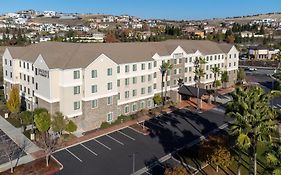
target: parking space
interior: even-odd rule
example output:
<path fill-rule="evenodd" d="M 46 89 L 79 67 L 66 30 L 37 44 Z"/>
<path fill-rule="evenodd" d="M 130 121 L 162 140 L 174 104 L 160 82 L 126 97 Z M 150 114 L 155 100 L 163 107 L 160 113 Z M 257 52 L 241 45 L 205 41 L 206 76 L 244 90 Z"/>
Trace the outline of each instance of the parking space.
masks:
<path fill-rule="evenodd" d="M 9 160 L 8 156 L 11 156 L 13 160 L 23 156 L 27 154 L 13 141 L 13 140 L 0 129 L 0 165 L 4 163 L 9 162 Z"/>
<path fill-rule="evenodd" d="M 54 156 L 64 165 L 64 169 L 57 174 L 118 174 L 123 175 L 130 174 L 149 165 L 164 156 L 187 144 L 200 137 L 204 133 L 215 127 L 217 127 L 226 122 L 223 114 L 216 111 L 209 111 L 208 114 L 195 114 L 183 109 L 146 121 L 143 124 L 151 130 L 150 134 L 146 136 L 128 127 L 82 143 L 66 148 L 54 153 Z M 147 174 L 153 174 L 154 169 L 150 171 L 147 171 Z"/>

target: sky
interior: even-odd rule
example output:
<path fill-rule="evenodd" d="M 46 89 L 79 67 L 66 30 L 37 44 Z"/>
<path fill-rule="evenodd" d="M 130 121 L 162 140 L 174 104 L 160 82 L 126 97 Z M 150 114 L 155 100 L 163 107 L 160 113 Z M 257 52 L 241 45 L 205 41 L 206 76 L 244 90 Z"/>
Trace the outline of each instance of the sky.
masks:
<path fill-rule="evenodd" d="M 140 17 L 143 19 L 170 19 L 181 20 L 204 19 L 227 17 L 273 12 L 281 12 L 281 0 L 0 0 L 0 14 L 22 10 L 31 9 L 43 11 L 46 10 L 52 10 L 60 12 L 83 13 L 95 13 L 119 15 L 124 14 Z"/>

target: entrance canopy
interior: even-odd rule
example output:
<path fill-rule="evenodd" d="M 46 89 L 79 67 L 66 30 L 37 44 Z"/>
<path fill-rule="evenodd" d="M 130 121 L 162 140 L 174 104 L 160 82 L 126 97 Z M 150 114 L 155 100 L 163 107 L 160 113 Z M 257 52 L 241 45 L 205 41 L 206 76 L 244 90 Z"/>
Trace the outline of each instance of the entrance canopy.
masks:
<path fill-rule="evenodd" d="M 183 85 L 183 86 L 180 87 L 178 91 L 179 94 L 188 96 L 193 97 L 197 97 L 197 89 L 196 87 Z M 200 99 L 203 95 L 207 94 L 207 90 L 205 89 L 203 89 L 199 88 L 199 97 Z"/>

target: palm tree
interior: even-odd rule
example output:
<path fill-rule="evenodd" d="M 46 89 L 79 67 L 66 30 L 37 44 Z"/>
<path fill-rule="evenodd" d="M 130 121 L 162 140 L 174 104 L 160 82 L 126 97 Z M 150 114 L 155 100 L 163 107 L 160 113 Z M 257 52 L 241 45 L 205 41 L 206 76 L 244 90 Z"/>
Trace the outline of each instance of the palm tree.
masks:
<path fill-rule="evenodd" d="M 277 95 L 280 96 L 280 91 L 272 91 L 269 93 L 265 93 L 261 87 L 253 87 L 243 88 L 239 87 L 232 95 L 234 100 L 228 104 L 226 112 L 227 116 L 235 119 L 230 129 L 231 134 L 238 136 L 237 139 L 237 144 L 243 147 L 249 147 L 249 154 L 251 159 L 251 163 L 250 172 L 256 175 L 257 169 L 256 159 L 257 153 L 257 146 L 258 142 L 263 142 L 270 141 L 271 137 L 269 133 L 272 133 L 276 128 L 276 114 L 275 110 L 268 105 L 270 100 Z"/>
<path fill-rule="evenodd" d="M 226 88 L 226 84 L 229 80 L 228 72 L 227 71 L 223 71 L 221 75 L 221 82 L 223 83 L 223 87 Z"/>
<path fill-rule="evenodd" d="M 214 85 L 213 83 L 215 90 L 214 97 L 214 101 L 216 104 L 217 89 L 218 85 L 219 87 L 220 82 L 221 81 L 217 80 L 217 76 L 219 76 L 221 71 L 220 72 L 220 68 L 216 66 L 215 66 L 211 68 L 211 70 L 214 75 L 215 80 L 214 81 Z"/>
<path fill-rule="evenodd" d="M 195 72 L 194 70 L 195 75 L 194 80 L 196 82 L 197 90 L 197 110 L 201 109 L 200 108 L 199 90 L 200 89 L 199 87 L 201 82 L 201 78 L 205 76 L 204 67 L 203 69 L 204 64 L 206 64 L 207 63 L 204 58 L 200 57 L 199 59 L 197 56 L 194 62 Z"/>
<path fill-rule="evenodd" d="M 168 75 L 168 71 L 172 70 L 173 66 L 173 65 L 168 62 L 164 62 L 161 66 L 160 69 L 162 76 L 162 85 L 161 94 L 163 99 L 164 99 L 163 101 L 163 105 L 165 104 L 167 96 L 167 89 Z M 164 98 L 163 98 L 163 94 L 164 80 L 164 75 L 165 77 L 165 94 Z"/>
<path fill-rule="evenodd" d="M 281 140 L 277 141 L 275 141 L 271 143 L 270 144 L 267 151 L 266 152 L 266 157 L 267 165 L 268 163 L 270 169 L 272 170 L 272 174 L 277 175 L 277 174 L 281 174 Z"/>

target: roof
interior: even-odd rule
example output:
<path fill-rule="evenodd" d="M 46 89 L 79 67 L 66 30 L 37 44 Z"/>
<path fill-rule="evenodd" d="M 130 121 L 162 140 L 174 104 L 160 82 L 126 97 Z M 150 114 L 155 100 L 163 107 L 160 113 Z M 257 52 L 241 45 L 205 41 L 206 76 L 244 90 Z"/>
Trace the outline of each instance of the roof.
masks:
<path fill-rule="evenodd" d="M 183 86 L 180 87 L 178 91 L 179 94 L 185 95 L 193 97 L 197 97 L 197 91 L 198 89 L 196 87 L 183 85 Z M 203 89 L 199 88 L 199 95 L 200 99 L 203 95 L 207 94 L 207 90 L 205 89 Z"/>
<path fill-rule="evenodd" d="M 102 54 L 107 56 L 118 64 L 122 64 L 146 61 L 153 61 L 152 57 L 157 53 L 158 55 L 163 56 L 171 55 L 174 50 L 179 46 L 180 46 L 184 49 L 186 53 L 194 53 L 198 50 L 204 54 L 227 53 L 233 45 L 227 44 L 219 44 L 215 42 L 204 40 L 170 40 L 162 42 L 145 42 L 123 43 L 78 43 L 56 42 L 43 42 L 23 47 L 9 47 L 8 49 L 14 59 L 21 59 L 32 62 L 34 62 L 40 54 L 44 59 L 49 68 L 59 68 L 63 69 L 76 68 L 84 68 L 86 67 Z"/>

